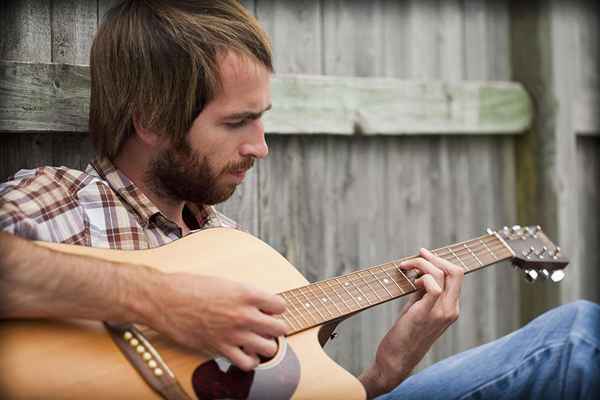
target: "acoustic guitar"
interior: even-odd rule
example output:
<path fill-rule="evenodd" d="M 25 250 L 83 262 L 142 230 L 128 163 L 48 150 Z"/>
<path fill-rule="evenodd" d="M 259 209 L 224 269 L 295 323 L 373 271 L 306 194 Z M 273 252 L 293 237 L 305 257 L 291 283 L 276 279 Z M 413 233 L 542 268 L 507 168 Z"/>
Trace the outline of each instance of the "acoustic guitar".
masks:
<path fill-rule="evenodd" d="M 115 326 L 91 321 L 8 320 L 0 323 L 0 397 L 10 399 L 149 399 L 154 398 L 183 399 L 365 399 L 365 392 L 359 381 L 327 356 L 322 347 L 337 323 L 347 317 L 374 306 L 415 292 L 414 280 L 418 277 L 413 271 L 403 272 L 397 265 L 401 259 L 311 284 L 282 256 L 262 241 L 246 233 L 233 229 L 215 228 L 198 232 L 164 246 L 148 250 L 132 251 L 109 250 L 48 243 L 39 244 L 60 251 L 117 261 L 147 265 L 165 272 L 181 272 L 225 278 L 249 284 L 280 295 L 287 302 L 287 311 L 280 316 L 289 328 L 285 337 L 278 338 L 278 353 L 251 372 L 244 372 L 220 359 L 212 359 L 178 345 L 148 328 L 130 325 Z M 433 252 L 461 267 L 468 273 L 505 260 L 510 260 L 531 280 L 538 278 L 561 279 L 567 260 L 539 227 L 513 227 L 496 232 L 489 230 L 486 235 L 438 249 Z"/>

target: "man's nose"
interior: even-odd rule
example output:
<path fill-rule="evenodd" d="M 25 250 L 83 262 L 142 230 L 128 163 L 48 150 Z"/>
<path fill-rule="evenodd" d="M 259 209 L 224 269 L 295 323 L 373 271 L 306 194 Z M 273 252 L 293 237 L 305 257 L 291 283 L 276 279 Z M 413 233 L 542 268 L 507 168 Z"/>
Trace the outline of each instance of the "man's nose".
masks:
<path fill-rule="evenodd" d="M 263 124 L 261 120 L 257 119 L 252 125 L 253 128 L 249 138 L 240 148 L 240 156 L 251 156 L 260 159 L 265 158 L 268 154 L 269 150 L 266 141 L 265 133 Z"/>

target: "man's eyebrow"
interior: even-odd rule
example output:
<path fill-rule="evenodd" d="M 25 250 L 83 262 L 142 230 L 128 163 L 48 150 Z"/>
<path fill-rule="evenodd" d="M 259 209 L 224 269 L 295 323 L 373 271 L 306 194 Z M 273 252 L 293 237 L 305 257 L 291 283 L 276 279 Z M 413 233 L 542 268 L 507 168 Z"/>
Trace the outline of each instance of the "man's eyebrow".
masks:
<path fill-rule="evenodd" d="M 245 119 L 247 118 L 254 119 L 258 118 L 265 112 L 271 109 L 273 104 L 269 104 L 265 109 L 259 112 L 253 112 L 249 111 L 238 113 L 231 114 L 227 115 L 222 118 L 224 120 Z"/>

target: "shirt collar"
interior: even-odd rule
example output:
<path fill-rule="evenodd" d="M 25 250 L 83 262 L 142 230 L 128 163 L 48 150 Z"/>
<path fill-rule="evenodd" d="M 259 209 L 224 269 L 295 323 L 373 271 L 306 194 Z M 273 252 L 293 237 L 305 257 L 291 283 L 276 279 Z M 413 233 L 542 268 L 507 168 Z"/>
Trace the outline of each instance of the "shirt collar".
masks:
<path fill-rule="evenodd" d="M 107 182 L 112 189 L 116 192 L 127 205 L 129 205 L 139 218 L 140 223 L 145 227 L 149 224 L 151 219 L 157 214 L 161 214 L 160 211 L 150 200 L 127 176 L 117 169 L 111 161 L 106 158 L 97 158 L 90 162 L 90 166 L 96 171 L 100 178 Z"/>

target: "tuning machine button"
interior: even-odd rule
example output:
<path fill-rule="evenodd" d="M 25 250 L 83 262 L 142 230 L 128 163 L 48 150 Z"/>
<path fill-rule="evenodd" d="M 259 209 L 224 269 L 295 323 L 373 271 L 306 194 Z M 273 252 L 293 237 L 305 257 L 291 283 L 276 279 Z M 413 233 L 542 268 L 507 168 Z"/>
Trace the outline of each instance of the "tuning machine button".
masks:
<path fill-rule="evenodd" d="M 559 258 L 561 249 L 557 246 L 555 249 L 555 250 L 551 255 L 551 257 L 555 260 Z"/>
<path fill-rule="evenodd" d="M 523 256 L 524 256 L 528 259 L 530 259 L 532 254 L 535 252 L 535 249 L 532 245 L 530 248 L 522 251 Z"/>
<path fill-rule="evenodd" d="M 536 253 L 534 254 L 540 259 L 544 259 L 544 255 L 548 250 L 546 246 L 545 246 Z"/>
<path fill-rule="evenodd" d="M 559 282 L 564 278 L 565 274 L 563 270 L 556 270 L 551 273 L 550 278 L 553 282 Z"/>
<path fill-rule="evenodd" d="M 536 281 L 538 277 L 538 272 L 532 269 L 526 269 L 528 270 L 524 270 L 524 278 L 527 282 L 532 283 Z"/>
<path fill-rule="evenodd" d="M 550 272 L 546 269 L 542 269 L 540 272 L 539 277 L 544 280 L 546 280 L 550 278 Z"/>

